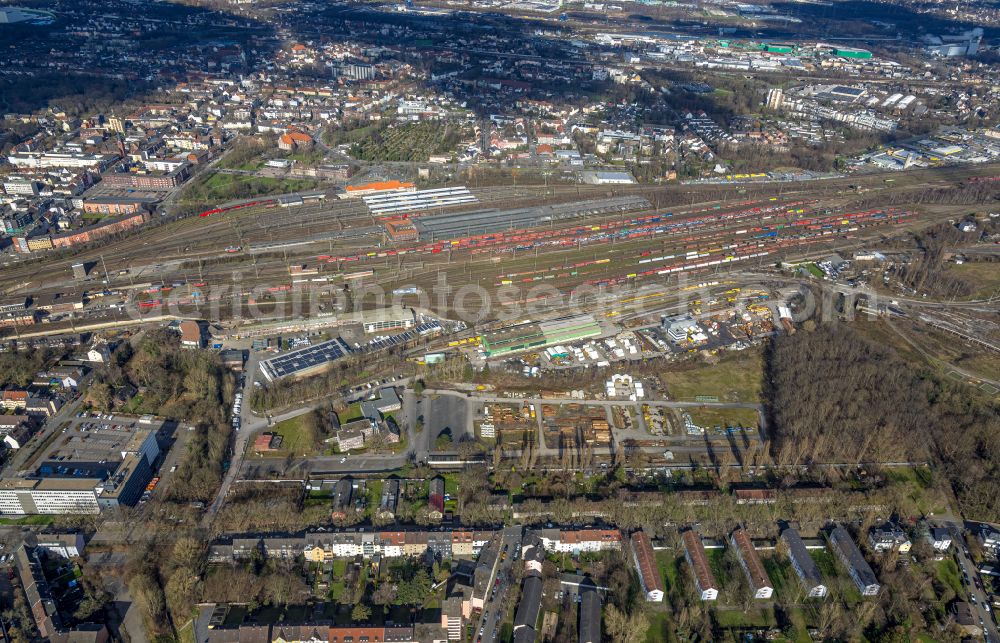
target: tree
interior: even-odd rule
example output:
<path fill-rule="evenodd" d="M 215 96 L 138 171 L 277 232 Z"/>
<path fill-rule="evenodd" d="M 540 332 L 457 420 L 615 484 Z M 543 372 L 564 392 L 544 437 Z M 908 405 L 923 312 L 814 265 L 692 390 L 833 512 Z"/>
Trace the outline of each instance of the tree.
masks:
<path fill-rule="evenodd" d="M 102 410 L 106 410 L 110 407 L 111 395 L 111 388 L 106 382 L 93 382 L 88 389 L 86 398 L 89 404 L 95 408 Z"/>
<path fill-rule="evenodd" d="M 605 629 L 610 640 L 614 643 L 640 643 L 646 639 L 646 634 L 649 628 L 649 620 L 643 612 L 638 610 L 627 615 L 610 603 L 605 609 L 604 614 Z"/>
<path fill-rule="evenodd" d="M 356 623 L 362 623 L 366 622 L 370 619 L 372 612 L 371 608 L 367 605 L 363 603 L 357 603 L 353 608 L 351 614 L 352 620 Z"/>
<path fill-rule="evenodd" d="M 372 595 L 372 602 L 376 605 L 389 605 L 394 603 L 397 599 L 397 588 L 393 583 L 383 582 L 376 589 Z"/>

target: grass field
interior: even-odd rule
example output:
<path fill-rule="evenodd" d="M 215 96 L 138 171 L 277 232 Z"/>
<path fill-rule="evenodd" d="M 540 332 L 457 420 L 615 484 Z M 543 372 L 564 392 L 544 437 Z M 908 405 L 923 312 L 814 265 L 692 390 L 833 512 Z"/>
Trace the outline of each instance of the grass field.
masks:
<path fill-rule="evenodd" d="M 648 615 L 650 626 L 646 634 L 645 643 L 669 643 L 675 640 L 670 631 L 670 622 L 668 614 L 663 612 L 655 612 Z"/>
<path fill-rule="evenodd" d="M 693 400 L 698 396 L 715 396 L 721 401 L 755 403 L 760 401 L 763 363 L 759 350 L 747 350 L 725 355 L 717 364 L 697 363 L 683 363 L 678 365 L 677 370 L 664 371 L 660 376 L 670 397 L 677 400 Z"/>
<path fill-rule="evenodd" d="M 778 597 L 788 597 L 795 594 L 798 587 L 797 582 L 797 578 L 789 560 L 784 557 L 776 555 L 763 555 L 761 558 L 768 576 Z"/>
<path fill-rule="evenodd" d="M 52 524 L 55 519 L 55 515 L 31 515 L 16 519 L 6 518 L 0 519 L 0 525 L 40 526 L 44 526 Z"/>
<path fill-rule="evenodd" d="M 310 180 L 277 179 L 268 177 L 247 176 L 219 173 L 214 173 L 191 184 L 184 192 L 183 200 L 218 204 L 233 200 L 315 189 L 320 183 Z"/>
<path fill-rule="evenodd" d="M 964 263 L 960 265 L 949 265 L 946 272 L 950 275 L 958 277 L 975 287 L 973 293 L 968 299 L 986 299 L 1000 291 L 1000 262 L 975 262 L 973 263 Z"/>
<path fill-rule="evenodd" d="M 958 596 L 963 596 L 963 591 L 962 584 L 958 567 L 953 558 L 947 558 L 937 563 L 936 568 L 936 574 L 938 579 L 944 584 L 952 588 Z"/>
<path fill-rule="evenodd" d="M 679 581 L 679 573 L 680 557 L 675 556 L 671 551 L 655 551 L 655 556 L 658 568 L 665 584 L 666 589 L 676 587 Z"/>
<path fill-rule="evenodd" d="M 759 423 L 756 409 L 734 408 L 702 407 L 697 409 L 687 409 L 695 424 L 702 427 L 711 428 L 716 426 L 723 427 L 756 427 Z"/>
<path fill-rule="evenodd" d="M 312 421 L 307 413 L 275 424 L 269 430 L 282 436 L 282 444 L 279 450 L 266 455 L 277 457 L 284 457 L 289 454 L 300 455 L 314 455 L 320 453 L 323 446 L 312 443 L 306 423 Z"/>
<path fill-rule="evenodd" d="M 775 624 L 775 618 L 772 608 L 763 608 L 752 609 L 745 613 L 740 609 L 733 609 L 719 610 L 715 612 L 715 617 L 718 624 L 722 628 L 765 627 L 773 627 Z"/>
<path fill-rule="evenodd" d="M 820 279 L 824 278 L 824 274 L 820 268 L 814 263 L 808 263 L 803 266 L 808 273 L 813 276 Z"/>
<path fill-rule="evenodd" d="M 978 349 L 957 339 L 953 336 L 914 320 L 895 320 L 892 324 L 863 322 L 856 325 L 872 340 L 890 345 L 906 359 L 918 363 L 926 363 L 938 369 L 943 376 L 957 368 L 965 369 L 970 376 L 984 377 L 995 380 L 1000 369 L 1000 356 L 985 349 Z M 956 382 L 968 379 L 959 373 Z"/>
<path fill-rule="evenodd" d="M 713 574 L 717 582 L 721 587 L 727 584 L 729 576 L 728 577 L 724 560 L 726 550 L 722 548 L 705 549 L 706 556 L 709 562 Z"/>
<path fill-rule="evenodd" d="M 825 549 L 810 549 L 808 552 L 815 562 L 821 574 L 826 578 L 836 577 L 839 573 L 836 562 L 832 554 L 829 550 Z"/>

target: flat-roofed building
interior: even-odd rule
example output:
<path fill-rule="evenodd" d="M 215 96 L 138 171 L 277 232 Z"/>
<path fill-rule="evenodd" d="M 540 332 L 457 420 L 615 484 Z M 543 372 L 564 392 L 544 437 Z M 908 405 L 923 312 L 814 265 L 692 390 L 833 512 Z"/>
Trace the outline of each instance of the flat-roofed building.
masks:
<path fill-rule="evenodd" d="M 695 529 L 689 529 L 683 533 L 682 537 L 685 549 L 685 557 L 692 570 L 696 585 L 702 601 L 718 600 L 718 587 L 703 546 L 700 534 Z"/>
<path fill-rule="evenodd" d="M 78 532 L 60 534 L 50 533 L 40 533 L 35 536 L 35 546 L 48 552 L 59 556 L 63 558 L 69 558 L 82 556 L 84 551 L 85 546 L 83 534 Z"/>
<path fill-rule="evenodd" d="M 782 531 L 781 538 L 786 547 L 789 559 L 804 589 L 809 597 L 819 598 L 827 595 L 828 590 L 823 581 L 819 568 L 809 553 L 797 530 L 790 527 Z"/>
<path fill-rule="evenodd" d="M 152 475 L 152 467 L 161 452 L 154 428 L 84 430 L 78 426 L 66 429 L 59 439 L 39 456 L 37 468 L 27 472 L 29 477 L 13 477 L 0 480 L 0 514 L 96 514 L 102 510 L 137 503 Z"/>
<path fill-rule="evenodd" d="M 769 599 L 773 594 L 773 586 L 747 532 L 741 528 L 737 528 L 731 535 L 730 542 L 735 547 L 738 559 L 756 599 Z"/>
<path fill-rule="evenodd" d="M 412 328 L 416 323 L 414 311 L 409 308 L 397 307 L 372 310 L 363 313 L 362 325 L 366 333 L 376 333 L 389 330 L 405 329 Z"/>
<path fill-rule="evenodd" d="M 69 514 L 97 514 L 100 510 L 97 500 L 96 486 L 99 480 L 94 478 L 78 479 L 31 479 L 9 478 L 0 481 L 0 515 Z"/>
<path fill-rule="evenodd" d="M 261 372 L 270 383 L 289 376 L 297 378 L 306 377 L 320 373 L 330 367 L 335 361 L 342 359 L 350 353 L 350 349 L 342 338 L 338 337 L 331 340 L 293 351 L 265 360 L 260 363 Z"/>

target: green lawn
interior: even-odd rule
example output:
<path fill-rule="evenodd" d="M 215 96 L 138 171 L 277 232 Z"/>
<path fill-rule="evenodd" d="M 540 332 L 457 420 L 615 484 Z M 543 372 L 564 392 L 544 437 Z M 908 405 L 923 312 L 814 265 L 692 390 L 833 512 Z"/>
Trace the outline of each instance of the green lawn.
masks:
<path fill-rule="evenodd" d="M 452 473 L 445 473 L 443 475 L 445 483 L 445 493 L 453 497 L 457 496 L 459 483 L 458 478 L 458 474 Z"/>
<path fill-rule="evenodd" d="M 821 279 L 825 276 L 822 270 L 814 263 L 810 263 L 802 265 L 802 267 L 813 276 L 817 278 Z"/>
<path fill-rule="evenodd" d="M 650 625 L 645 638 L 645 643 L 670 643 L 673 639 L 670 632 L 670 622 L 668 614 L 664 612 L 654 612 L 648 614 Z"/>
<path fill-rule="evenodd" d="M 280 422 L 266 430 L 282 435 L 282 444 L 279 450 L 266 455 L 270 457 L 286 457 L 289 453 L 297 456 L 318 454 L 322 450 L 323 444 L 313 443 L 307 423 L 313 421 L 307 413 L 293 418 Z"/>
<path fill-rule="evenodd" d="M 302 151 L 286 155 L 285 158 L 294 161 L 299 165 L 312 166 L 321 164 L 325 159 L 324 153 L 318 149 L 314 149 L 307 151 Z"/>
<path fill-rule="evenodd" d="M 655 556 L 658 568 L 663 579 L 667 590 L 678 585 L 679 579 L 679 566 L 683 556 L 675 556 L 672 552 L 660 550 L 655 552 Z"/>
<path fill-rule="evenodd" d="M 792 622 L 795 631 L 794 638 L 790 639 L 796 643 L 811 643 L 812 639 L 809 635 L 807 620 L 802 608 L 795 607 L 788 610 L 788 619 Z"/>
<path fill-rule="evenodd" d="M 953 558 L 949 557 L 937 563 L 936 568 L 936 574 L 938 579 L 944 584 L 952 588 L 958 596 L 962 596 L 963 592 L 959 569 Z"/>
<path fill-rule="evenodd" d="M 741 609 L 735 609 L 717 610 L 715 613 L 716 620 L 720 627 L 725 628 L 760 627 L 773 627 L 775 624 L 775 619 L 772 608 L 761 608 L 755 609 L 751 608 L 748 612 L 744 613 Z"/>
<path fill-rule="evenodd" d="M 363 416 L 361 410 L 361 402 L 359 401 L 349 405 L 345 411 L 337 414 L 341 424 L 345 424 L 362 418 Z"/>
<path fill-rule="evenodd" d="M 366 515 L 370 518 L 378 511 L 380 504 L 383 485 L 383 480 L 369 480 L 366 482 L 367 494 L 367 499 L 365 511 Z"/>
<path fill-rule="evenodd" d="M 49 525 L 53 523 L 55 519 L 55 515 L 31 515 L 16 519 L 6 518 L 0 519 L 0 525 L 29 525 L 38 526 Z"/>
<path fill-rule="evenodd" d="M 721 586 L 727 585 L 728 579 L 728 575 L 726 571 L 724 560 L 726 550 L 722 548 L 705 549 L 706 556 L 710 564 L 711 569 L 717 583 Z"/>
<path fill-rule="evenodd" d="M 726 355 L 716 364 L 682 362 L 673 370 L 662 372 L 660 378 L 672 399 L 693 401 L 698 396 L 716 396 L 720 401 L 756 403 L 760 401 L 763 363 L 759 351 L 747 350 Z"/>
<path fill-rule="evenodd" d="M 835 560 L 832 553 L 827 549 L 811 549 L 807 551 L 813 559 L 824 578 L 833 578 L 839 575 L 839 571 Z"/>
<path fill-rule="evenodd" d="M 766 572 L 774 588 L 776 596 L 785 598 L 789 598 L 796 593 L 798 579 L 788 559 L 775 554 L 776 555 L 765 555 L 761 556 Z"/>

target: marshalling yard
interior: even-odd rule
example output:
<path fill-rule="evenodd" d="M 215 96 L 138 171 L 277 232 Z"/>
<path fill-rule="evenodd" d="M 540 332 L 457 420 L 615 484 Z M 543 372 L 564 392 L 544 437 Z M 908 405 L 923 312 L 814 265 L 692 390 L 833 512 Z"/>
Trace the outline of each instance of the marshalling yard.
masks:
<path fill-rule="evenodd" d="M 823 256 L 839 249 L 862 247 L 893 235 L 964 214 L 960 207 L 871 207 L 909 188 L 955 188 L 971 178 L 969 168 L 913 171 L 887 182 L 881 174 L 792 185 L 718 186 L 538 186 L 467 188 L 458 203 L 421 198 L 422 189 L 405 196 L 406 209 L 387 212 L 370 198 L 348 198 L 330 193 L 314 193 L 227 204 L 200 216 L 154 223 L 107 246 L 14 263 L 1 268 L 8 294 L 56 294 L 68 301 L 85 299 L 84 313 L 71 323 L 55 317 L 25 336 L 118 325 L 140 316 L 157 320 L 168 314 L 202 319 L 209 305 L 223 324 L 251 303 L 267 318 L 270 305 L 290 297 L 290 291 L 319 291 L 320 310 L 330 313 L 335 293 L 376 285 L 405 305 L 425 306 L 441 317 L 460 317 L 451 298 L 421 300 L 438 284 L 479 286 L 491 295 L 506 287 L 505 306 L 532 304 L 535 308 L 565 305 L 562 294 L 584 284 L 600 294 L 605 288 L 623 291 L 738 269 L 755 270 L 783 260 Z M 88 263 L 91 274 L 85 279 L 74 278 L 72 264 Z M 477 293 L 462 298 L 463 310 L 478 310 Z M 981 166 L 971 176 L 992 176 L 996 168 Z M 363 298 L 352 303 L 367 308 L 378 305 Z M 472 321 L 497 319 L 495 310 Z M 627 315 L 628 299 L 614 315 Z M 541 284 L 556 290 L 543 292 L 531 289 Z M 649 307 L 647 296 L 636 303 Z"/>

